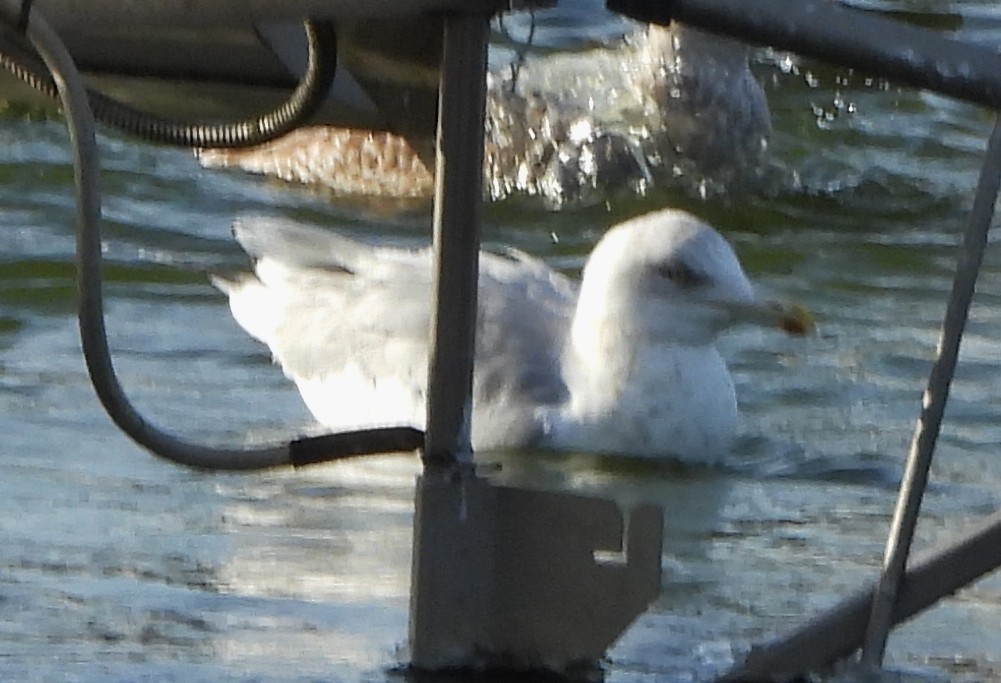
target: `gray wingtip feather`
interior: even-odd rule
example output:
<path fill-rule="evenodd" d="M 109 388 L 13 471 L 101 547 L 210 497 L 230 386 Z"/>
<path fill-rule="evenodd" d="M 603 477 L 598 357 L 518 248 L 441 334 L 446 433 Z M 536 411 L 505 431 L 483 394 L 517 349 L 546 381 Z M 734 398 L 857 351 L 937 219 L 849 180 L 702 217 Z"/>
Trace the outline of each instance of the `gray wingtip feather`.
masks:
<path fill-rule="evenodd" d="M 244 286 L 248 281 L 256 279 L 256 276 L 248 272 L 239 271 L 229 272 L 209 272 L 207 275 L 210 283 L 225 294 L 230 295 Z"/>
<path fill-rule="evenodd" d="M 290 265 L 352 272 L 354 264 L 364 257 L 367 247 L 352 240 L 319 227 L 298 223 L 288 219 L 266 216 L 245 216 L 235 219 L 232 228 L 233 236 L 250 257 L 256 259 L 266 258 Z"/>

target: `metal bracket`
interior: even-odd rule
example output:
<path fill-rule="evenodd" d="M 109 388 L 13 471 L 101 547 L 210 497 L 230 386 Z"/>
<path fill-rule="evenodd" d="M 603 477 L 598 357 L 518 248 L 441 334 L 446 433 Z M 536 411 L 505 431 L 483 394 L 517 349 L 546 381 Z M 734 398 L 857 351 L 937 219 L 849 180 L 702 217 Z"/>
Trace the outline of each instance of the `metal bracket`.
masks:
<path fill-rule="evenodd" d="M 432 470 L 417 480 L 411 619 L 412 665 L 419 669 L 484 668 L 544 669 L 561 672 L 594 665 L 605 651 L 660 592 L 663 518 L 660 507 L 645 504 L 631 509 L 625 517 L 614 502 L 571 494 L 530 490 L 495 485 L 476 475 Z"/>

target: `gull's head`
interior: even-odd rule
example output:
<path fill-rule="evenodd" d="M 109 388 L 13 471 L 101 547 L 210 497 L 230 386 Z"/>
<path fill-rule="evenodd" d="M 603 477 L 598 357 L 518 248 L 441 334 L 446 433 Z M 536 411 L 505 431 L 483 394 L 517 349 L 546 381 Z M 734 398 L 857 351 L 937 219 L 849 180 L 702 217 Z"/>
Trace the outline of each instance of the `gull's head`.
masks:
<path fill-rule="evenodd" d="M 805 310 L 760 300 L 728 242 L 710 226 L 687 213 L 675 210 L 663 210 L 636 218 L 613 227 L 598 243 L 585 265 L 577 314 L 579 323 L 586 325 L 589 318 L 602 317 L 601 323 L 609 333 L 617 328 L 621 333 L 653 343 L 693 345 L 710 344 L 721 331 L 736 323 L 747 322 L 776 326 L 790 333 L 803 334 L 809 330 L 811 323 Z M 583 331 L 575 328 L 575 335 Z"/>

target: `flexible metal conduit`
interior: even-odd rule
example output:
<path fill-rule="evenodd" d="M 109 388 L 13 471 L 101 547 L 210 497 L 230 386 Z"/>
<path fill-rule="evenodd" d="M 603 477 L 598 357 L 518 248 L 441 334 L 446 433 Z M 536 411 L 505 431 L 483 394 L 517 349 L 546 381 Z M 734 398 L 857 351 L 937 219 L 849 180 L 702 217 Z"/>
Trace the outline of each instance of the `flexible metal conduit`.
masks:
<path fill-rule="evenodd" d="M 126 105 L 93 90 L 87 90 L 90 105 L 98 121 L 120 131 L 154 143 L 186 147 L 211 148 L 231 148 L 258 145 L 281 136 L 306 122 L 318 109 L 330 90 L 336 69 L 336 40 L 333 26 L 330 22 L 309 20 L 304 23 L 308 49 L 307 66 L 302 78 L 288 100 L 274 110 L 244 121 L 212 123 L 198 123 L 168 120 Z M 0 46 L 0 64 L 21 81 L 52 99 L 58 99 L 60 95 L 45 65 L 23 46 L 9 44 Z"/>
<path fill-rule="evenodd" d="M 301 465 L 358 455 L 417 449 L 423 442 L 422 431 L 406 427 L 363 431 L 296 440 L 288 444 L 248 449 L 213 448 L 187 442 L 160 430 L 143 418 L 130 403 L 115 374 L 105 331 L 102 298 L 99 171 L 93 116 L 81 78 L 66 48 L 37 10 L 32 10 L 24 32 L 52 74 L 64 111 L 72 143 L 77 205 L 77 267 L 78 313 L 82 344 L 88 370 L 97 394 L 111 418 L 126 434 L 155 454 L 186 466 L 203 469 L 236 470 L 260 469 L 289 465 Z M 0 18 L 13 26 L 19 20 L 21 5 L 18 0 L 0 0 Z"/>

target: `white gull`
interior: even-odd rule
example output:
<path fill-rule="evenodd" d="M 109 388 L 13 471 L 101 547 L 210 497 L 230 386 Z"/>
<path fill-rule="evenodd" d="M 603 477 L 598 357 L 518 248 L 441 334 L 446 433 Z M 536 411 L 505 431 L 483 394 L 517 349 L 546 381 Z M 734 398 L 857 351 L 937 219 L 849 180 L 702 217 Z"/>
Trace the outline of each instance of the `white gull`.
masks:
<path fill-rule="evenodd" d="M 776 325 L 792 333 L 804 333 L 810 323 L 804 311 L 759 300 L 729 244 L 712 228 L 687 213 L 664 209 L 612 227 L 600 240 L 587 261 L 580 284 L 521 252 L 481 253 L 472 436 L 474 449 L 531 447 L 567 451 L 674 457 L 685 461 L 714 462 L 726 454 L 737 426 L 737 404 L 732 378 L 714 343 L 719 333 L 737 322 Z M 364 245 L 325 230 L 275 218 L 245 218 L 234 224 L 234 235 L 254 261 L 254 274 L 212 279 L 228 295 L 236 322 L 268 347 L 319 422 L 335 431 L 375 426 L 424 425 L 432 272 L 431 250 Z"/>

